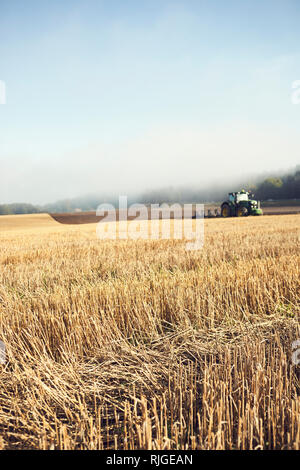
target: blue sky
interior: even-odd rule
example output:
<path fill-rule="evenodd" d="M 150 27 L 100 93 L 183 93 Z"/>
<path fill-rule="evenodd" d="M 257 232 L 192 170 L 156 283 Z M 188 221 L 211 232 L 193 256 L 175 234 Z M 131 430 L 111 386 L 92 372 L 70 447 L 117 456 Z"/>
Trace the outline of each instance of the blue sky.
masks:
<path fill-rule="evenodd" d="M 41 203 L 91 192 L 112 191 L 128 192 L 165 186 L 188 185 L 199 186 L 234 176 L 243 177 L 249 173 L 291 168 L 300 162 L 300 107 L 291 103 L 292 83 L 300 78 L 300 2 L 296 0 L 222 0 L 198 1 L 63 0 L 0 0 L 0 79 L 6 82 L 7 103 L 0 106 L 0 202 L 25 201 Z"/>

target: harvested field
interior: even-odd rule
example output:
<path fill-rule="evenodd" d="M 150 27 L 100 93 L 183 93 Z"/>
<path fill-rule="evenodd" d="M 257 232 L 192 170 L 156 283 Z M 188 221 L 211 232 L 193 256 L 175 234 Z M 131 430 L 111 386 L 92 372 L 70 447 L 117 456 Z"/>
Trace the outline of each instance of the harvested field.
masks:
<path fill-rule="evenodd" d="M 300 406 L 299 367 L 293 361 L 293 344 L 300 336 L 300 215 L 205 220 L 205 244 L 202 250 L 186 251 L 183 240 L 97 240 L 96 225 L 61 225 L 46 215 L 0 217 L 0 339 L 6 346 L 6 363 L 0 366 L 1 385 L 0 398 L 0 449 L 300 449 Z"/>
<path fill-rule="evenodd" d="M 46 228 L 54 227 L 57 225 L 49 214 L 26 214 L 24 215 L 4 215 L 0 216 L 0 233 L 5 231 L 20 230 L 27 230 L 25 229 L 33 230 L 38 229 L 38 230 Z"/>

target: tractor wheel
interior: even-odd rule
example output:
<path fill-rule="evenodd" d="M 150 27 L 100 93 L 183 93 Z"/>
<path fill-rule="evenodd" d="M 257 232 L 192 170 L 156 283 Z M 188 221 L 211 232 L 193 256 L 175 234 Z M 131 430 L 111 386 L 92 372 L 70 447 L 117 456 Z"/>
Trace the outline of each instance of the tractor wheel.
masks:
<path fill-rule="evenodd" d="M 247 215 L 249 215 L 248 210 L 245 206 L 242 206 L 237 208 L 237 213 L 236 211 L 237 217 L 249 216 Z"/>
<path fill-rule="evenodd" d="M 225 218 L 230 217 L 230 208 L 228 204 L 226 204 L 222 206 L 221 211 L 221 216 Z"/>

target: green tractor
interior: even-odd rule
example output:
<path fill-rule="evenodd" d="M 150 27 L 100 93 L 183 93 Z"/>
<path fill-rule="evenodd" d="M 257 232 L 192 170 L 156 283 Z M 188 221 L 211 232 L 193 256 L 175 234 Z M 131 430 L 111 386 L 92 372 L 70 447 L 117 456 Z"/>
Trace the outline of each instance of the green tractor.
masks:
<path fill-rule="evenodd" d="M 221 206 L 221 217 L 231 217 L 235 216 L 239 217 L 253 215 L 262 215 L 263 213 L 260 207 L 260 201 L 257 201 L 251 198 L 251 193 L 244 190 L 237 192 L 229 193 L 229 197 L 228 200 L 223 202 Z"/>

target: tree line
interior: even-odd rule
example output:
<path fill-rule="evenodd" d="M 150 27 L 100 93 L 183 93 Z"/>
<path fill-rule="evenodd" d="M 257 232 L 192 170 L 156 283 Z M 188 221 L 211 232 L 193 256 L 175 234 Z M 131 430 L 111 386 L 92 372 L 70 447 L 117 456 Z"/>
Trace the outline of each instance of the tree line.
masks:
<path fill-rule="evenodd" d="M 300 199 L 300 170 L 297 170 L 294 174 L 288 175 L 281 178 L 277 177 L 271 177 L 267 178 L 256 187 L 253 188 L 257 198 L 263 200 L 274 199 L 272 200 L 293 199 Z"/>
<path fill-rule="evenodd" d="M 300 199 L 300 166 L 298 166 L 293 173 L 287 174 L 281 177 L 268 177 L 263 179 L 256 184 L 243 182 L 239 187 L 231 184 L 215 186 L 207 189 L 175 188 L 167 188 L 158 190 L 148 191 L 142 194 L 136 195 L 128 200 L 129 205 L 135 202 L 146 204 L 157 203 L 172 203 L 177 202 L 181 203 L 196 202 L 213 202 L 221 201 L 227 198 L 228 192 L 244 189 L 250 190 L 254 193 L 256 198 L 262 201 L 292 199 Z M 0 204 L 0 215 L 37 213 L 46 212 L 52 213 L 65 212 L 73 212 L 78 209 L 84 211 L 94 211 L 102 203 L 110 203 L 117 207 L 118 199 L 116 195 L 112 196 L 106 195 L 94 195 L 63 200 L 41 206 L 37 206 L 25 203 Z"/>

